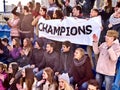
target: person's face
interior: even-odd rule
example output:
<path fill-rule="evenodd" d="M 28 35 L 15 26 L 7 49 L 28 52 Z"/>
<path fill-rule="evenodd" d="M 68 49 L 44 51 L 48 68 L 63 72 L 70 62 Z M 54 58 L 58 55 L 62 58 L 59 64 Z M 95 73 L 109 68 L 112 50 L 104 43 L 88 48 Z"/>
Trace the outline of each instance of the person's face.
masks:
<path fill-rule="evenodd" d="M 72 12 L 73 16 L 75 16 L 79 15 L 79 11 L 75 8 L 73 8 Z"/>
<path fill-rule="evenodd" d="M 54 0 L 48 0 L 49 4 L 55 3 L 54 2 Z"/>
<path fill-rule="evenodd" d="M 96 86 L 90 85 L 89 84 L 87 90 L 97 90 Z"/>
<path fill-rule="evenodd" d="M 25 77 L 25 70 L 26 69 L 22 70 L 22 77 Z"/>
<path fill-rule="evenodd" d="M 66 6 L 70 5 L 69 4 L 69 1 L 67 0 L 66 0 L 65 5 Z"/>
<path fill-rule="evenodd" d="M 14 38 L 12 41 L 13 46 L 14 45 L 16 45 L 16 42 Z"/>
<path fill-rule="evenodd" d="M 74 54 L 74 58 L 78 60 L 82 57 L 81 52 L 79 50 L 75 50 Z"/>
<path fill-rule="evenodd" d="M 57 18 L 56 11 L 54 11 L 53 14 L 53 18 Z"/>
<path fill-rule="evenodd" d="M 48 43 L 46 46 L 46 52 L 50 52 L 52 48 Z"/>
<path fill-rule="evenodd" d="M 110 37 L 106 35 L 105 38 L 106 43 L 107 42 L 111 42 L 114 41 L 114 37 Z"/>
<path fill-rule="evenodd" d="M 63 80 L 61 79 L 59 79 L 59 84 L 60 90 L 64 90 L 65 88 L 65 84 Z"/>
<path fill-rule="evenodd" d="M 48 77 L 47 73 L 44 71 L 43 72 L 42 76 L 45 81 Z"/>
<path fill-rule="evenodd" d="M 11 73 L 13 73 L 12 65 L 10 64 L 8 68 L 8 72 Z"/>
<path fill-rule="evenodd" d="M 46 12 L 41 8 L 40 9 L 40 15 L 43 16 L 44 16 Z"/>
<path fill-rule="evenodd" d="M 23 41 L 23 46 L 27 46 L 27 40 L 25 38 Z"/>
<path fill-rule="evenodd" d="M 36 41 L 35 44 L 35 48 L 39 49 L 40 47 Z"/>
<path fill-rule="evenodd" d="M 90 17 L 94 17 L 98 16 L 97 12 L 93 10 L 91 10 L 90 15 Z"/>
<path fill-rule="evenodd" d="M 120 7 L 116 12 L 116 17 L 119 18 L 120 18 Z"/>
<path fill-rule="evenodd" d="M 70 47 L 66 47 L 65 45 L 62 45 L 62 50 L 63 52 L 67 52 L 70 51 Z"/>

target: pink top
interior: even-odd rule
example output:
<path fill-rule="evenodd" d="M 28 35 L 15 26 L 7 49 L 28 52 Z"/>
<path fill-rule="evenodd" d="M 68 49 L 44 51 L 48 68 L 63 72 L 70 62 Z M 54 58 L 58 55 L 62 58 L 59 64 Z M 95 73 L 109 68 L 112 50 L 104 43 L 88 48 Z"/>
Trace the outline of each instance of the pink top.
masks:
<path fill-rule="evenodd" d="M 98 62 L 97 63 L 96 72 L 97 72 L 101 74 L 112 76 L 116 75 L 115 74 L 116 65 L 118 58 L 120 55 L 120 48 L 119 41 L 117 40 L 115 40 L 112 46 L 108 49 L 107 44 L 106 46 L 106 42 L 102 43 L 98 48 L 98 42 L 94 42 L 93 45 L 93 49 L 95 54 L 99 54 Z"/>
<path fill-rule="evenodd" d="M 0 79 L 0 90 L 5 90 L 7 89 L 3 86 L 3 82 L 5 82 Z M 0 76 L 1 78 L 3 76 L 5 80 L 7 76 L 7 74 L 6 73 L 2 73 Z"/>
<path fill-rule="evenodd" d="M 20 19 L 18 18 L 15 19 L 14 17 L 13 19 L 9 20 L 8 23 L 11 27 L 11 30 L 10 35 L 13 36 L 19 36 L 19 31 L 18 24 Z"/>

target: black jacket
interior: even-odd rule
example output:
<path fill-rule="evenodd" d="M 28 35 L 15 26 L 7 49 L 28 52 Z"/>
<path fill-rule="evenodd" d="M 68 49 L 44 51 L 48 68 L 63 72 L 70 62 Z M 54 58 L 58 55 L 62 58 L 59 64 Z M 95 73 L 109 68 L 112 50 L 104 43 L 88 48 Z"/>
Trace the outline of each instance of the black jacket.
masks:
<path fill-rule="evenodd" d="M 41 49 L 34 48 L 33 51 L 32 55 L 32 59 L 30 63 L 31 64 L 33 64 L 37 67 L 39 67 L 39 69 L 43 69 L 43 63 L 42 65 L 43 60 L 42 62 L 43 59 L 44 51 L 45 50 Z"/>
<path fill-rule="evenodd" d="M 52 53 L 44 52 L 43 62 L 44 61 L 45 61 L 44 65 L 45 67 L 49 67 L 53 69 L 55 72 L 59 70 L 59 54 L 57 52 L 53 51 Z"/>
<path fill-rule="evenodd" d="M 73 61 L 73 54 L 74 56 L 73 52 L 69 51 L 70 52 L 62 52 L 60 56 L 60 69 L 61 73 L 65 72 L 66 74 L 70 69 L 71 65 Z"/>

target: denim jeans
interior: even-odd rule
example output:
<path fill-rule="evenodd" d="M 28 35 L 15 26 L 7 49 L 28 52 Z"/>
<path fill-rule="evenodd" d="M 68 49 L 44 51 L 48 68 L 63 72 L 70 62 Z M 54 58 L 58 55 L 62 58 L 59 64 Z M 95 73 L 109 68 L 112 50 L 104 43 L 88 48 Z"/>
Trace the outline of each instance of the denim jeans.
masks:
<path fill-rule="evenodd" d="M 87 90 L 88 84 L 88 82 L 84 82 L 81 86 L 78 86 L 78 90 Z M 75 82 L 73 77 L 70 77 L 70 84 L 74 86 L 75 88 Z"/>
<path fill-rule="evenodd" d="M 38 81 L 42 79 L 43 70 L 41 70 L 35 74 L 35 78 L 36 77 Z"/>
<path fill-rule="evenodd" d="M 79 90 L 87 90 L 88 84 L 88 82 L 84 82 L 81 86 L 80 88 L 79 86 Z"/>
<path fill-rule="evenodd" d="M 97 73 L 96 75 L 96 79 L 98 82 L 100 86 L 100 90 L 101 90 L 103 82 L 105 81 L 105 90 L 112 90 L 112 85 L 114 80 L 114 76 L 102 75 L 104 74 Z"/>

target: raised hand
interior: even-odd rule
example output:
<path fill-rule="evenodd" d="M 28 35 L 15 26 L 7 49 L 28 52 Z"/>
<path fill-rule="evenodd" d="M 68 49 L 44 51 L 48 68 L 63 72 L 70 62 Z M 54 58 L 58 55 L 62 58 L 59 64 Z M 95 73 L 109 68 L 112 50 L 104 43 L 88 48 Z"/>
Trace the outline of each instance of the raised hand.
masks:
<path fill-rule="evenodd" d="M 98 41 L 98 36 L 95 34 L 93 34 L 93 41 L 96 42 Z"/>

